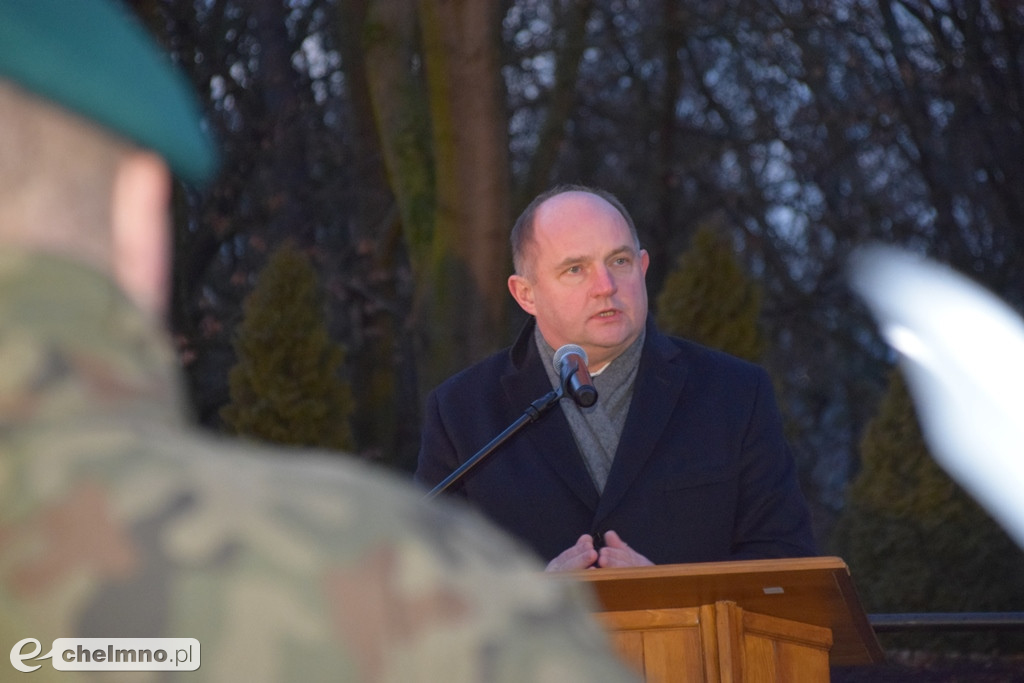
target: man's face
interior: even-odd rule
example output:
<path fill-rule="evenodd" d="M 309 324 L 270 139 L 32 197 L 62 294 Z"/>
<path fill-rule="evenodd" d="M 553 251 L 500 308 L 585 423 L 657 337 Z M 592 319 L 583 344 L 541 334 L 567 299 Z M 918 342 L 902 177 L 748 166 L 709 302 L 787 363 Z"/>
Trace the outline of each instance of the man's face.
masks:
<path fill-rule="evenodd" d="M 645 277 L 649 262 L 648 252 L 637 248 L 626 221 L 612 205 L 595 195 L 583 192 L 567 192 L 548 199 L 536 211 L 532 238 L 525 248 L 525 273 L 510 276 L 508 284 L 513 296 L 524 310 L 536 317 L 538 327 L 545 340 L 555 349 L 570 343 L 579 345 L 587 352 L 590 369 L 598 370 L 622 353 L 639 335 L 645 323 L 648 307 Z"/>

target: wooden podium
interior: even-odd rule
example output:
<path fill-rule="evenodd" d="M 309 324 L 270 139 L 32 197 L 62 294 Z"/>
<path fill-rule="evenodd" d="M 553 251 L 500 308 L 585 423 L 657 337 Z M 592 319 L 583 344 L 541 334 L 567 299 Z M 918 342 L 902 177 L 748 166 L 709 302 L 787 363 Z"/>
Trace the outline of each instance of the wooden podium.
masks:
<path fill-rule="evenodd" d="M 846 564 L 836 556 L 807 558 L 668 565 L 641 568 L 588 570 L 561 575 L 591 585 L 598 599 L 597 617 L 609 631 L 614 645 L 625 660 L 636 667 L 646 682 L 805 683 L 830 680 L 829 665 L 855 665 L 881 662 L 884 656 L 857 596 Z"/>

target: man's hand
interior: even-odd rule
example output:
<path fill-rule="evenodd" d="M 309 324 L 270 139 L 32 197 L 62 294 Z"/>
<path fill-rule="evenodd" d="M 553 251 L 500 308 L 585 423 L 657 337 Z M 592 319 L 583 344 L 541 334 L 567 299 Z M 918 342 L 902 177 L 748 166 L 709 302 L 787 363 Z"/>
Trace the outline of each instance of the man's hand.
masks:
<path fill-rule="evenodd" d="M 598 567 L 603 568 L 653 566 L 653 562 L 631 548 L 613 531 L 608 531 L 603 536 L 606 545 L 599 550 L 595 550 L 593 538 L 587 534 L 581 535 L 575 544 L 550 561 L 545 571 L 570 571 Z"/>
<path fill-rule="evenodd" d="M 604 533 L 605 546 L 600 550 L 597 563 L 599 567 L 605 568 L 616 567 L 631 567 L 650 566 L 654 564 L 644 556 L 632 549 L 620 538 L 616 532 L 610 530 Z"/>
<path fill-rule="evenodd" d="M 551 560 L 547 566 L 545 571 L 568 571 L 584 569 L 592 567 L 598 559 L 598 553 L 595 549 L 593 539 L 589 534 L 583 534 L 578 539 L 575 544 Z"/>

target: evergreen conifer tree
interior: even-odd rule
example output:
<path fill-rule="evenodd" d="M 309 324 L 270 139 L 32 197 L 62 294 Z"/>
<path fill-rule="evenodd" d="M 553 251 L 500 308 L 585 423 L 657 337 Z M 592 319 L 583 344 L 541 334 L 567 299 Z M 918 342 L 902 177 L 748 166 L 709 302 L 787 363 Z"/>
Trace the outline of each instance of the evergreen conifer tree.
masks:
<path fill-rule="evenodd" d="M 658 326 L 666 333 L 687 338 L 707 346 L 719 349 L 739 357 L 756 362 L 761 358 L 763 344 L 759 326 L 761 291 L 758 285 L 746 275 L 727 242 L 718 236 L 710 225 L 704 225 L 695 233 L 692 244 L 679 258 L 676 269 L 667 276 L 656 305 Z"/>
<path fill-rule="evenodd" d="M 238 361 L 229 374 L 230 402 L 220 410 L 228 429 L 236 434 L 279 443 L 342 450 L 352 448 L 349 418 L 352 411 L 351 387 L 340 376 L 345 357 L 343 347 L 331 341 L 327 328 L 315 270 L 307 257 L 290 243 L 274 251 L 243 306 L 243 319 L 236 333 L 234 344 Z"/>
<path fill-rule="evenodd" d="M 1024 554 L 992 519 L 938 466 L 927 450 L 905 382 L 898 371 L 894 371 L 876 417 L 868 424 L 861 445 L 861 470 L 849 488 L 846 504 L 833 538 L 835 551 L 849 563 L 866 611 L 886 613 L 1024 611 Z M 976 634 L 925 634 L 918 636 L 888 636 L 882 641 L 891 645 L 967 650 L 1020 649 L 1024 642 L 1019 634 L 991 632 Z"/>

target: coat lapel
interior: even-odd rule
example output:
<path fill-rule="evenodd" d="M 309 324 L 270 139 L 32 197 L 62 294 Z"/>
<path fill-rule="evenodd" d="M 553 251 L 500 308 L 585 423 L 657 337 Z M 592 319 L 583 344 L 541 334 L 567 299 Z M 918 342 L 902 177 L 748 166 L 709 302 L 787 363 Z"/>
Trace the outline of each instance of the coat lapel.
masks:
<path fill-rule="evenodd" d="M 601 497 L 596 517 L 597 524 L 618 505 L 652 454 L 658 441 L 669 427 L 669 422 L 679 400 L 687 372 L 686 364 L 671 362 L 679 353 L 679 349 L 660 333 L 649 319 L 646 334 L 645 346 L 641 356 L 632 399 L 606 486 Z"/>
<path fill-rule="evenodd" d="M 590 477 L 564 414 L 556 404 L 535 422 L 526 426 L 514 439 L 528 439 L 530 448 L 567 486 L 572 492 L 592 510 L 596 509 L 598 504 L 598 493 Z M 522 413 L 533 402 L 548 393 L 552 388 L 533 339 L 533 324 L 531 318 L 514 345 L 511 351 L 513 369 L 502 377 L 502 384 L 511 405 Z"/>

